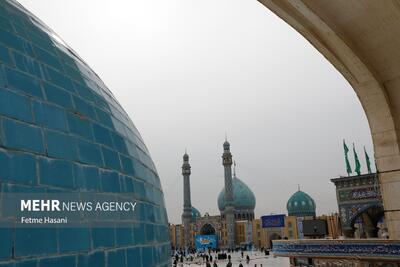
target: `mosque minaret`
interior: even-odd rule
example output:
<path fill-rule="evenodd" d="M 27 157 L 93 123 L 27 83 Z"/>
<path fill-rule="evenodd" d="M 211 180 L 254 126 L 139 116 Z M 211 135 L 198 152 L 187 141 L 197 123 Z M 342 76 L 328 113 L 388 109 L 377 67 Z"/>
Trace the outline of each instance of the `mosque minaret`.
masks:
<path fill-rule="evenodd" d="M 247 222 L 245 227 L 254 220 L 254 211 L 256 203 L 256 199 L 254 194 L 250 188 L 240 179 L 236 175 L 235 168 L 232 169 L 233 161 L 229 141 L 224 141 L 223 148 L 222 161 L 224 169 L 224 187 L 220 192 L 217 199 L 217 203 L 220 213 L 219 215 L 211 215 L 206 211 L 202 217 L 198 210 L 192 206 L 190 182 L 191 167 L 189 163 L 189 157 L 185 151 L 183 158 L 182 172 L 183 178 L 183 207 L 182 222 L 183 230 L 178 230 L 180 240 L 183 240 L 179 248 L 181 249 L 192 248 L 196 247 L 196 236 L 203 238 L 207 236 L 216 238 L 212 242 L 216 242 L 211 247 L 217 247 L 227 249 L 233 249 L 249 241 L 248 237 L 241 234 L 235 235 L 236 226 L 243 225 L 243 222 Z"/>
<path fill-rule="evenodd" d="M 234 210 L 235 210 L 233 202 L 233 195 L 232 172 L 232 155 L 230 151 L 230 143 L 226 140 L 223 145 L 224 151 L 222 156 L 224 169 L 225 197 L 225 206 L 224 215 L 226 223 L 227 235 L 227 247 L 233 249 L 235 246 L 235 239 L 234 235 L 235 231 L 235 225 Z"/>
<path fill-rule="evenodd" d="M 190 225 L 192 221 L 192 207 L 191 202 L 190 181 L 191 167 L 189 163 L 189 157 L 187 153 L 185 152 L 183 159 L 182 171 L 184 188 L 184 208 L 182 216 L 182 221 L 184 225 L 184 234 L 185 246 L 186 248 L 190 247 Z"/>

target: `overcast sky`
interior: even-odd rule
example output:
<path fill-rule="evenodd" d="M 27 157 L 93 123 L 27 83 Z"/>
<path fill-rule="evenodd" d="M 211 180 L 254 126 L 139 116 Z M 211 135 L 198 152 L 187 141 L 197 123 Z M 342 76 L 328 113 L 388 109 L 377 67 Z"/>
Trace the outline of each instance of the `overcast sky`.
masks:
<path fill-rule="evenodd" d="M 365 173 L 364 144 L 372 159 L 373 150 L 368 122 L 358 99 L 347 81 L 300 35 L 284 22 L 255 0 L 199 0 L 115 0 L 111 1 L 87 0 L 19 0 L 22 4 L 34 13 L 61 36 L 101 77 L 128 113 L 142 135 L 157 167 L 163 186 L 169 219 L 174 223 L 180 223 L 183 201 L 181 167 L 185 146 L 190 154 L 192 203 L 202 213 L 218 214 L 217 197 L 223 186 L 222 145 L 226 131 L 237 168 L 238 177 L 252 189 L 257 199 L 256 216 L 286 212 L 286 201 L 297 189 L 297 183 L 316 200 L 318 214 L 335 212 L 337 208 L 334 186 L 329 179 L 345 173 L 342 139 L 346 138 L 349 148 L 354 140 Z"/>

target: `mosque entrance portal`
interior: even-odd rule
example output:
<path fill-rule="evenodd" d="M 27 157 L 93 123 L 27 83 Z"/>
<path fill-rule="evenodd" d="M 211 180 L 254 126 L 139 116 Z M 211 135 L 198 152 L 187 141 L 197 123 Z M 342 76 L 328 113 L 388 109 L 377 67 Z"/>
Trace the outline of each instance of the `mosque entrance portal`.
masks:
<path fill-rule="evenodd" d="M 200 234 L 203 235 L 215 235 L 216 233 L 215 228 L 210 224 L 207 223 L 205 224 L 201 227 Z"/>

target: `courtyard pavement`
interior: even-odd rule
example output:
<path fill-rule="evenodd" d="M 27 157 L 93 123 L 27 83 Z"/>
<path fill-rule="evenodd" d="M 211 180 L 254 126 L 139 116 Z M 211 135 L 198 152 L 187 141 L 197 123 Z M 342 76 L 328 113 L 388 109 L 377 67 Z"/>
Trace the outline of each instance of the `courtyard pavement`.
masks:
<path fill-rule="evenodd" d="M 270 255 L 271 256 L 266 256 L 262 253 L 258 251 L 250 252 L 244 252 L 244 258 L 242 259 L 240 253 L 231 253 L 233 267 L 238 267 L 240 262 L 242 263 L 244 267 L 254 267 L 255 265 L 258 267 L 262 266 L 263 267 L 290 267 L 289 258 L 274 257 Z M 199 260 L 198 262 L 189 263 L 185 263 L 182 265 L 177 265 L 180 266 L 186 267 L 190 266 L 192 267 L 201 266 L 206 266 L 206 263 Z M 226 267 L 228 260 L 217 260 L 218 267 Z M 250 255 L 250 260 L 249 264 L 246 263 L 246 255 Z M 214 259 L 216 254 L 212 253 Z"/>

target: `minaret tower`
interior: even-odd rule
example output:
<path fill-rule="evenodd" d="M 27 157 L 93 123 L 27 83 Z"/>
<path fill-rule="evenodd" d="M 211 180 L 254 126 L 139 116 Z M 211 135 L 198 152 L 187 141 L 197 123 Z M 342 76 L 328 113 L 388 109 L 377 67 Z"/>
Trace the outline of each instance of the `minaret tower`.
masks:
<path fill-rule="evenodd" d="M 227 247 L 233 250 L 235 246 L 234 241 L 235 240 L 234 235 L 234 230 L 235 225 L 234 216 L 233 195 L 232 174 L 232 155 L 230 151 L 230 144 L 226 139 L 223 145 L 224 151 L 222 156 L 224 169 L 225 185 L 225 208 L 224 213 L 226 221 L 227 235 Z"/>
<path fill-rule="evenodd" d="M 191 167 L 189 163 L 189 157 L 185 150 L 185 153 L 183 157 L 183 163 L 182 167 L 184 198 L 184 205 L 182 217 L 182 221 L 184 226 L 184 241 L 185 247 L 186 249 L 190 247 L 191 246 L 190 241 L 190 225 L 192 221 L 192 209 L 191 200 L 190 185 L 190 181 Z"/>

